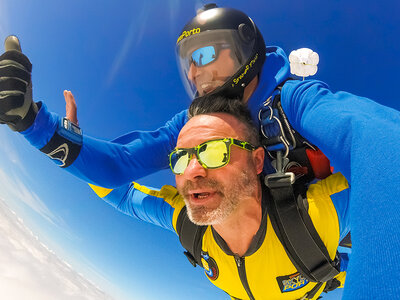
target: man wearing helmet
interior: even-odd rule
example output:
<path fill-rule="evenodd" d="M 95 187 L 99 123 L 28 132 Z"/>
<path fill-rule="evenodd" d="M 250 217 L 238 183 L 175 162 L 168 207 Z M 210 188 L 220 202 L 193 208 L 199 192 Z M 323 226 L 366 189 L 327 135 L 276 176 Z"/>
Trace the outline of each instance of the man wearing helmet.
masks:
<path fill-rule="evenodd" d="M 263 37 L 251 19 L 246 15 L 238 10 L 226 8 L 218 8 L 212 3 L 199 10 L 197 16 L 184 26 L 183 33 L 195 29 L 197 33 L 189 35 L 181 35 L 177 41 L 177 55 L 179 68 L 187 91 L 192 98 L 205 95 L 211 92 L 226 96 L 239 97 L 247 101 L 257 86 L 257 76 L 260 72 L 264 63 L 266 50 Z"/>
<path fill-rule="evenodd" d="M 398 162 L 398 157 L 393 155 L 393 147 L 381 147 L 399 140 L 398 112 L 382 107 L 371 101 L 344 92 L 332 93 L 323 82 L 289 80 L 289 65 L 285 53 L 278 47 L 265 47 L 262 37 L 254 23 L 244 14 L 236 10 L 209 5 L 204 8 L 185 28 L 177 43 L 178 61 L 186 88 L 193 98 L 212 93 L 229 97 L 238 96 L 247 101 L 253 119 L 268 139 L 266 149 L 276 161 L 273 168 L 267 159 L 264 168 L 265 172 L 286 171 L 287 159 L 296 149 L 296 138 L 290 138 L 293 132 L 289 125 L 284 128 L 271 124 L 270 120 L 282 120 L 280 124 L 286 124 L 284 112 L 294 129 L 326 153 L 340 172 L 347 178 L 352 186 L 350 215 L 359 254 L 352 257 L 353 271 L 349 276 L 355 291 L 371 291 L 372 284 L 377 290 L 391 278 L 382 273 L 377 280 L 369 271 L 371 262 L 389 264 L 390 260 L 383 252 L 381 256 L 368 252 L 370 241 L 392 251 L 400 248 L 398 237 L 398 218 L 389 203 L 398 203 L 400 176 L 388 172 L 391 168 L 390 162 Z M 0 91 L 2 96 L 0 120 L 21 133 L 28 141 L 66 169 L 87 182 L 101 187 L 93 187 L 97 193 L 105 192 L 103 188 L 111 188 L 125 185 L 136 179 L 168 166 L 167 156 L 173 150 L 180 130 L 188 120 L 186 112 L 179 113 L 163 127 L 154 132 L 132 132 L 112 142 L 101 141 L 82 135 L 79 129 L 56 115 L 49 112 L 43 103 L 35 104 L 29 92 L 31 66 L 29 60 L 17 51 L 8 51 L 0 57 L 0 64 L 7 66 L 1 69 L 0 74 L 3 83 Z M 370 200 L 378 201 L 388 215 L 386 219 L 397 225 L 388 227 L 363 208 L 373 206 Z M 375 136 L 378 128 L 380 143 L 371 150 L 369 137 Z M 370 230 L 377 230 L 377 234 L 368 235 L 362 230 L 365 219 L 369 225 Z M 223 68 L 213 69 L 222 58 L 230 60 L 230 64 L 225 61 Z M 365 179 L 364 173 L 376 174 L 373 181 Z M 276 94 L 280 94 L 281 106 L 273 101 Z M 345 205 L 349 202 L 336 202 L 333 196 L 334 206 Z M 358 279 L 358 270 L 362 270 L 364 281 Z M 268 119 L 262 110 L 265 106 L 270 113 Z M 305 163 L 309 166 L 307 174 L 313 173 L 312 165 Z M 345 221 L 347 228 L 342 228 L 342 233 L 350 230 Z M 386 239 L 380 239 L 380 233 L 385 233 Z M 379 155 L 387 160 L 376 159 Z M 386 132 L 391 132 L 390 141 Z"/>

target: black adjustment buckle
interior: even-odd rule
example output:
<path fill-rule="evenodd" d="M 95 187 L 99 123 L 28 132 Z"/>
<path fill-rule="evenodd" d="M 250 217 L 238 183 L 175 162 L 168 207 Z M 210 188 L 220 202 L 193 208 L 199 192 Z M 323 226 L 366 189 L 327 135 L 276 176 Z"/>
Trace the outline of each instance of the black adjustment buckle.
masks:
<path fill-rule="evenodd" d="M 287 173 L 276 173 L 268 175 L 265 177 L 264 182 L 267 187 L 271 189 L 276 188 L 287 187 L 291 185 L 295 182 L 295 177 L 294 173 L 290 172 L 285 172 Z"/>
<path fill-rule="evenodd" d="M 325 282 L 333 278 L 339 274 L 340 272 L 333 266 L 329 263 L 327 262 L 323 264 L 311 271 L 311 273 L 314 277 L 319 279 L 319 281 Z"/>
<path fill-rule="evenodd" d="M 192 265 L 194 266 L 192 267 L 196 267 L 197 265 L 197 263 L 195 259 L 192 254 L 187 251 L 185 251 L 184 254 Z"/>

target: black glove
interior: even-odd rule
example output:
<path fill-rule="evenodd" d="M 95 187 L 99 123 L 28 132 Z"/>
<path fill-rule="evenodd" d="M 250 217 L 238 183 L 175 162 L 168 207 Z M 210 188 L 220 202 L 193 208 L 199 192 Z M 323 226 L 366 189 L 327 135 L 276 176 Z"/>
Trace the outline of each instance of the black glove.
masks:
<path fill-rule="evenodd" d="M 12 130 L 20 132 L 29 128 L 34 121 L 37 114 L 38 108 L 32 99 L 32 88 L 31 77 L 32 65 L 27 57 L 21 52 L 21 48 L 17 37 L 13 36 L 8 36 L 5 41 L 5 50 L 7 51 L 0 56 L 0 123 L 7 124 Z"/>

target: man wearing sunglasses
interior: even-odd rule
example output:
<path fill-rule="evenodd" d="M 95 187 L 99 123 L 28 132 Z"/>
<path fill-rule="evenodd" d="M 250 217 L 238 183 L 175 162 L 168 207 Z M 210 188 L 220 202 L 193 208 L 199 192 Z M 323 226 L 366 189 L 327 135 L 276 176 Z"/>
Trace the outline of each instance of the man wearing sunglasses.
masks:
<path fill-rule="evenodd" d="M 317 299 L 325 288 L 326 283 L 311 282 L 298 272 L 285 251 L 272 226 L 268 206 L 271 201 L 271 194 L 262 181 L 262 173 L 264 161 L 264 149 L 260 146 L 258 132 L 253 125 L 250 115 L 241 100 L 227 100 L 221 97 L 210 98 L 199 98 L 193 102 L 189 110 L 189 120 L 182 129 L 179 135 L 176 147 L 169 155 L 170 167 L 175 176 L 177 188 L 165 186 L 160 190 L 151 190 L 135 183 L 109 191 L 103 197 L 105 201 L 124 213 L 175 232 L 183 245 L 187 246 L 187 240 L 193 241 L 193 253 L 187 253 L 188 258 L 202 266 L 208 279 L 235 299 Z M 347 182 L 341 174 L 335 174 L 320 182 L 312 185 L 307 193 L 308 212 L 332 260 L 334 260 L 340 237 L 347 226 Z M 347 264 L 345 255 L 343 256 L 335 279 L 342 284 Z M 336 198 L 331 200 L 331 194 L 337 194 Z"/>
<path fill-rule="evenodd" d="M 400 246 L 399 220 L 396 214 L 398 202 L 400 175 L 392 169 L 400 164 L 392 149 L 397 149 L 399 116 L 397 112 L 361 97 L 342 92 L 332 93 L 325 83 L 317 81 L 303 81 L 289 80 L 289 64 L 286 56 L 280 47 L 265 47 L 261 34 L 251 19 L 237 10 L 208 6 L 184 27 L 177 41 L 177 52 L 181 73 L 189 94 L 194 97 L 212 94 L 241 97 L 249 106 L 253 120 L 260 127 L 268 127 L 269 120 L 286 120 L 280 112 L 285 112 L 288 120 L 296 131 L 327 154 L 337 170 L 344 175 L 352 186 L 350 213 L 352 222 L 353 242 L 357 241 L 356 251 L 352 255 L 353 269 L 362 270 L 363 277 L 353 271 L 349 277 L 352 287 L 347 297 L 358 298 L 360 293 L 369 292 L 369 296 L 383 296 L 377 293 L 391 278 L 390 273 L 394 274 L 398 271 L 387 253 L 398 253 Z M 5 52 L 0 58 L 0 121 L 21 133 L 34 146 L 42 151 L 62 167 L 85 181 L 101 187 L 112 188 L 125 185 L 132 181 L 168 166 L 168 155 L 173 149 L 180 131 L 188 119 L 186 111 L 179 113 L 163 127 L 153 132 L 132 132 L 110 142 L 98 140 L 82 134 L 79 128 L 55 114 L 48 111 L 44 103 L 33 103 L 31 92 L 31 65 L 28 59 L 17 50 Z M 282 140 L 278 133 L 278 143 L 266 146 L 268 151 L 292 152 L 295 142 L 288 142 L 291 129 L 286 131 L 288 138 Z M 274 106 L 272 100 L 276 94 L 280 94 L 281 106 Z M 264 170 L 268 173 L 275 172 L 267 158 Z M 380 217 L 369 214 L 378 202 Z M 264 130 L 265 135 L 272 141 L 277 135 Z M 388 298 L 397 296 L 396 289 L 391 287 Z M 266 118 L 261 110 L 265 107 L 271 112 Z M 371 249 L 370 243 L 383 247 Z M 375 233 L 369 235 L 365 228 Z M 379 276 L 372 275 L 378 269 Z M 224 64 L 215 69 L 218 63 Z"/>

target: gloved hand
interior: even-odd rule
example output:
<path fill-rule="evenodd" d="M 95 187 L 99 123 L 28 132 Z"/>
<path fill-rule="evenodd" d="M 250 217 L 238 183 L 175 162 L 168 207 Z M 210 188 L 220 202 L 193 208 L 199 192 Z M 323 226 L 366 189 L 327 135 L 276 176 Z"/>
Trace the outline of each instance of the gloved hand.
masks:
<path fill-rule="evenodd" d="M 22 52 L 18 38 L 14 36 L 8 36 L 5 41 L 5 52 L 0 57 L 0 123 L 7 124 L 12 130 L 20 132 L 29 128 L 33 123 L 39 109 L 32 99 L 32 88 L 31 77 L 32 65 L 29 60 Z"/>

